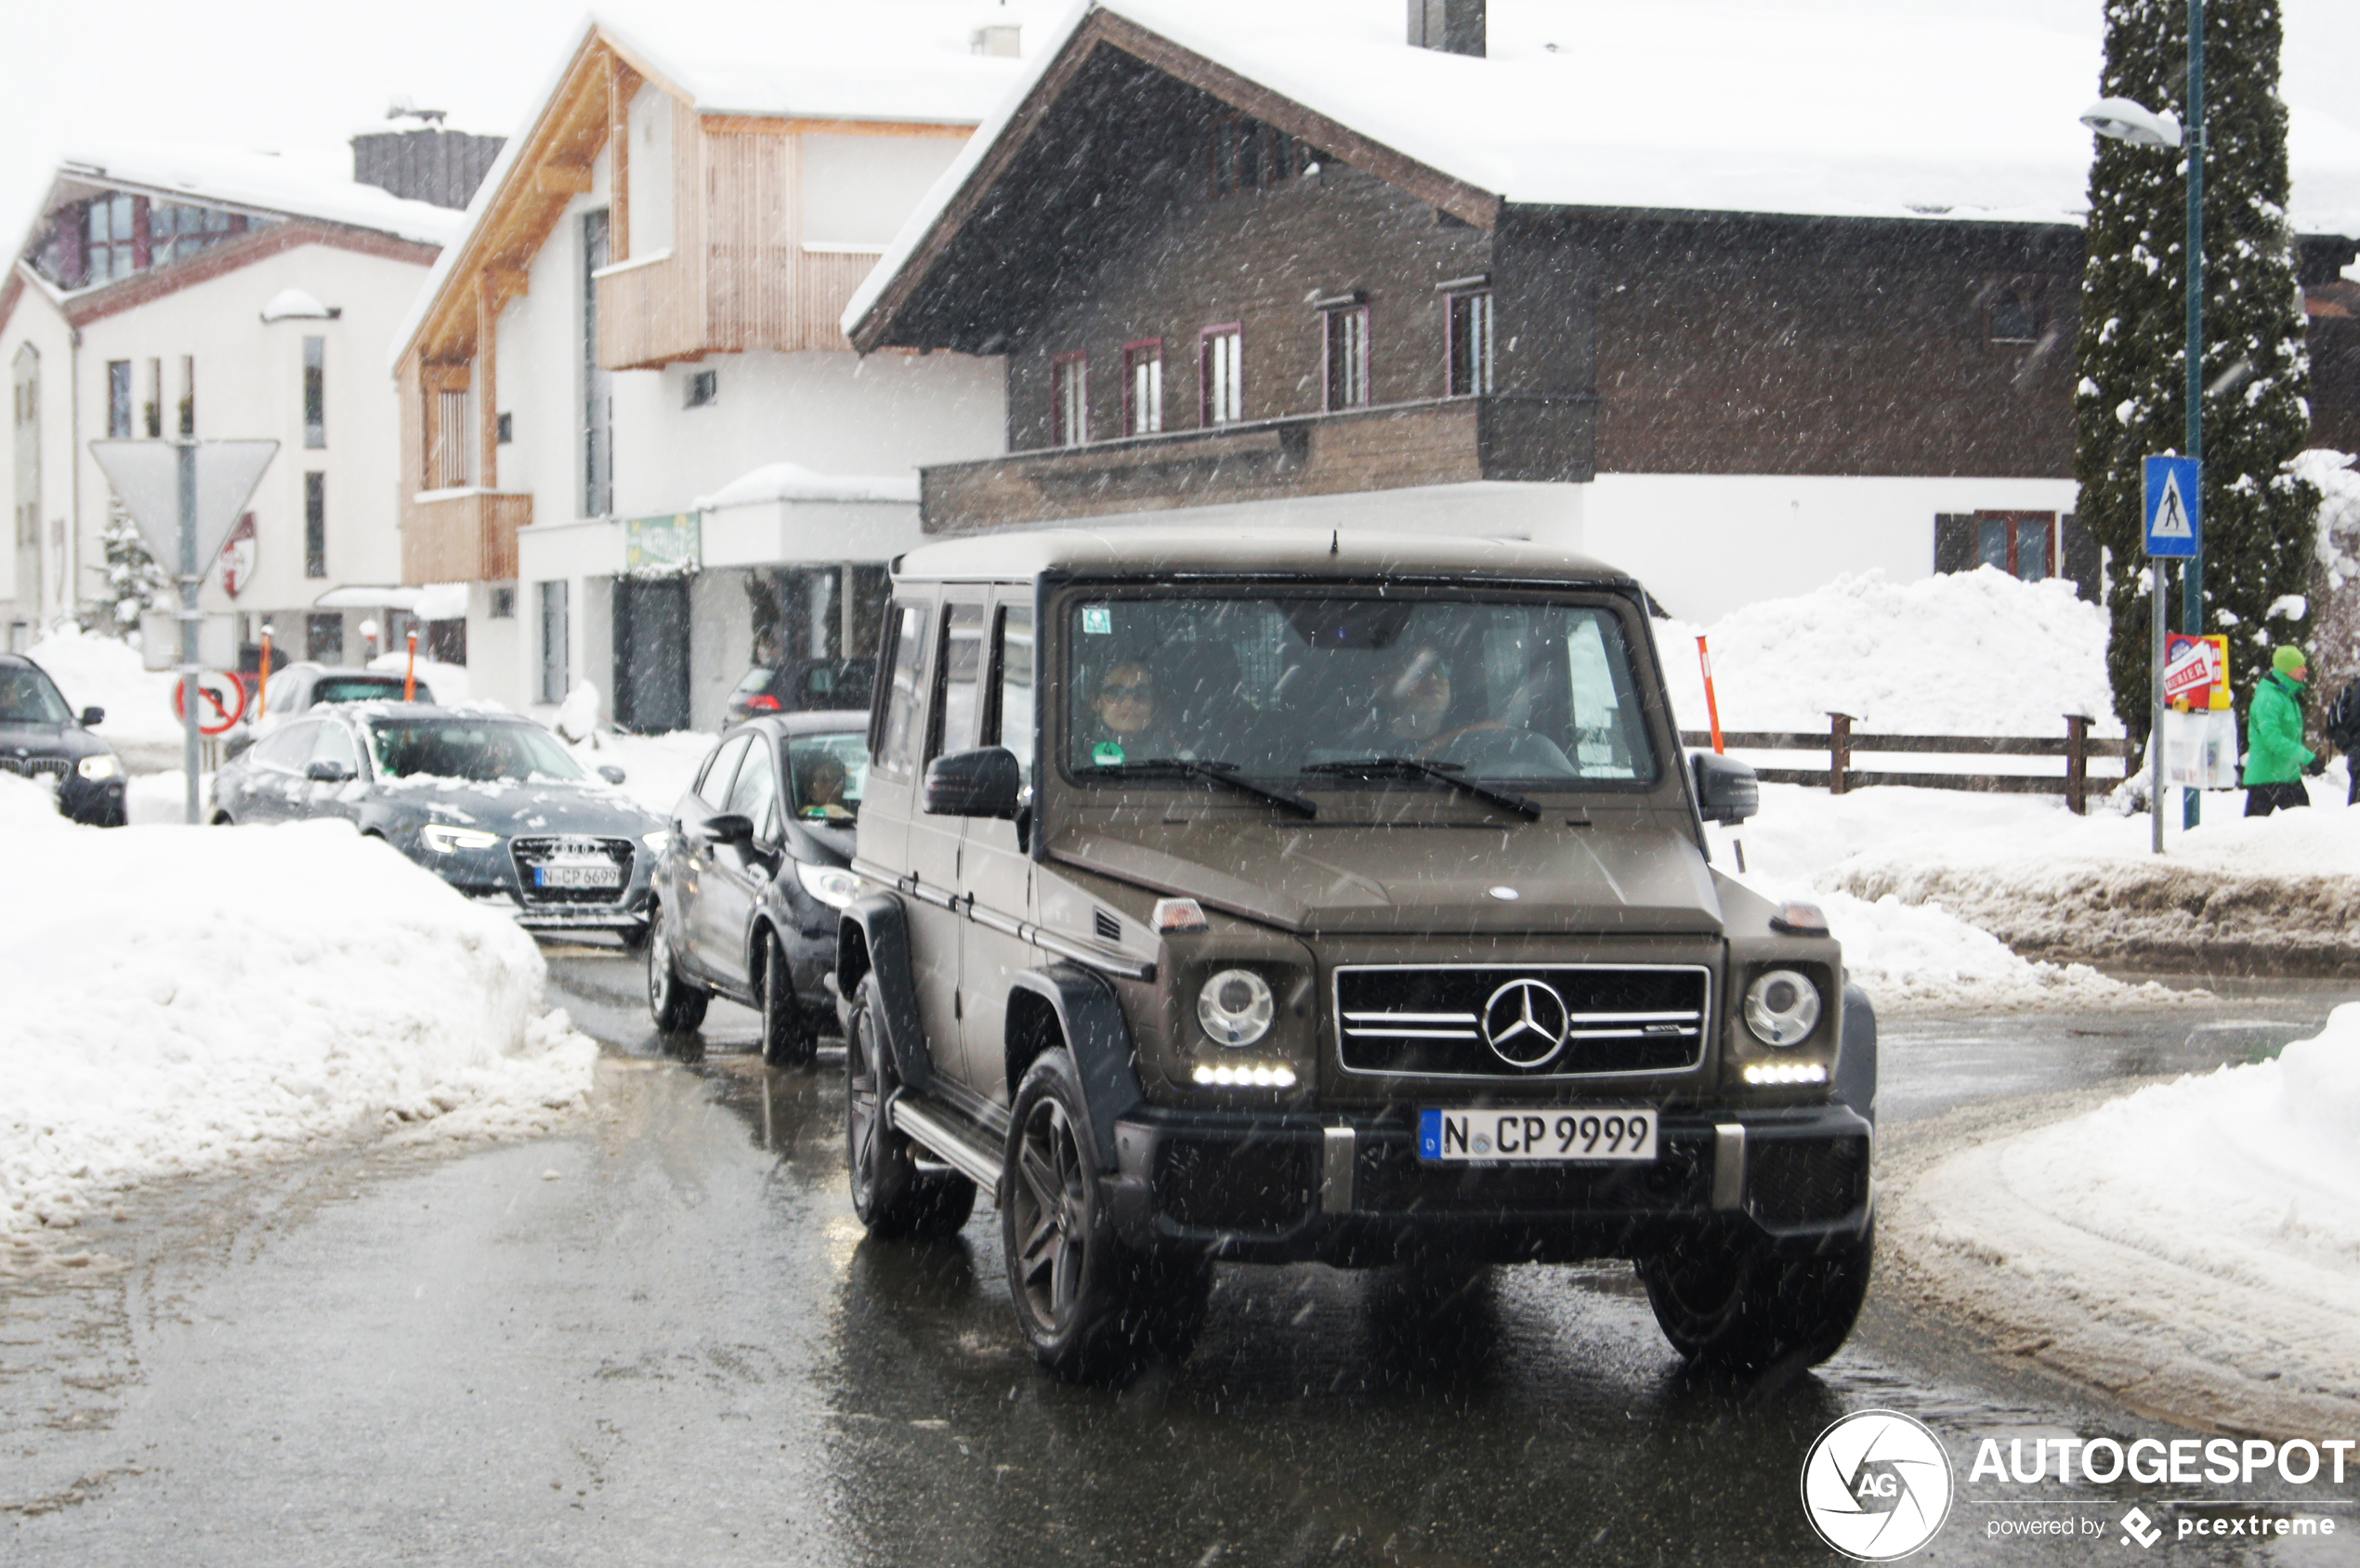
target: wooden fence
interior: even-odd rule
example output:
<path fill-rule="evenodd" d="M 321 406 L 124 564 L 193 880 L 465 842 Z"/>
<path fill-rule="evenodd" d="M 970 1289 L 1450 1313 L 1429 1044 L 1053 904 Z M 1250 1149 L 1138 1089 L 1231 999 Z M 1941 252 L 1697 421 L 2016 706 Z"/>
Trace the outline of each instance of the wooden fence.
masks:
<path fill-rule="evenodd" d="M 1840 795 L 1854 788 L 1899 785 L 1959 791 L 2062 794 L 2075 814 L 2085 814 L 2088 796 L 2108 794 L 2122 784 L 2139 752 L 2130 740 L 2091 738 L 2087 717 L 2065 715 L 2066 734 L 2061 738 L 1854 734 L 1850 715 L 1829 714 L 1829 729 L 1826 733 L 1723 732 L 1724 745 L 1735 751 L 1802 751 L 1826 753 L 1829 761 L 1824 768 L 1763 768 L 1756 770 L 1762 781 L 1822 786 Z M 2064 775 L 1880 772 L 1855 769 L 1852 757 L 1856 753 L 2053 757 L 2065 759 Z M 2089 766 L 2092 758 L 2121 760 L 2124 771 L 2117 777 L 2093 777 Z M 1681 741 L 1688 747 L 1710 747 L 1710 732 L 1685 731 Z"/>

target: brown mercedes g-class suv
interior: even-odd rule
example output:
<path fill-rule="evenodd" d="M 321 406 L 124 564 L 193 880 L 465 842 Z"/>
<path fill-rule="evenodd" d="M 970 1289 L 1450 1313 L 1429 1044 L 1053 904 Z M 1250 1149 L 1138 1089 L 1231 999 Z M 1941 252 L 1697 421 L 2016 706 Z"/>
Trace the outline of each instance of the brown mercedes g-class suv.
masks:
<path fill-rule="evenodd" d="M 1682 1353 L 1741 1370 L 1825 1359 L 1850 1332 L 1871 1264 L 1875 1023 L 1816 908 L 1772 903 L 1711 869 L 1704 823 L 1750 816 L 1758 794 L 1750 769 L 1705 753 L 1683 760 L 1639 584 L 1604 566 L 1530 544 L 1453 538 L 1133 529 L 983 537 L 922 547 L 897 562 L 871 721 L 872 765 L 840 947 L 853 1201 L 878 1235 L 947 1234 L 966 1222 L 980 1187 L 998 1206 L 1016 1317 L 1038 1360 L 1066 1378 L 1117 1376 L 1147 1351 L 1184 1352 L 1202 1315 L 1215 1261 L 1401 1266 L 1443 1279 L 1491 1263 L 1632 1258 L 1666 1336 Z"/>

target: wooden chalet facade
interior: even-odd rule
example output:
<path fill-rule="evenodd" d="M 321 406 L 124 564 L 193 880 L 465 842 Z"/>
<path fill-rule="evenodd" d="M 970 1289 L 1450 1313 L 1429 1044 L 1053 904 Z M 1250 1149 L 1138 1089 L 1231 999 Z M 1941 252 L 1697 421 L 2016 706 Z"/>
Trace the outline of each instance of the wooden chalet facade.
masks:
<path fill-rule="evenodd" d="M 954 533 L 1238 505 L 1224 520 L 1311 519 L 1302 503 L 1357 497 L 1345 516 L 1383 517 L 1386 491 L 1419 496 L 1408 524 L 1452 515 L 1473 531 L 1526 531 L 1530 505 L 1499 522 L 1485 505 L 1505 487 L 1563 490 L 1566 543 L 1676 559 L 1640 517 L 1619 525 L 1601 513 L 1615 478 L 1645 477 L 1659 497 L 1686 481 L 1700 511 L 1739 481 L 1765 493 L 1789 480 L 1968 482 L 1950 492 L 1886 484 L 1913 509 L 1895 564 L 1927 571 L 1939 516 L 1949 550 L 1977 553 L 1976 516 L 2048 517 L 2039 574 L 2095 579 L 2096 556 L 2071 518 L 2075 315 L 2084 245 L 2077 225 L 1916 216 L 1845 216 L 1526 203 L 1416 158 L 1142 23 L 1121 3 L 1089 10 L 932 220 L 912 233 L 846 320 L 855 346 L 1003 355 L 1009 409 L 1005 454 L 924 471 L 924 526 Z M 2305 247 L 2309 270 L 2331 279 L 2353 249 L 2329 237 Z"/>

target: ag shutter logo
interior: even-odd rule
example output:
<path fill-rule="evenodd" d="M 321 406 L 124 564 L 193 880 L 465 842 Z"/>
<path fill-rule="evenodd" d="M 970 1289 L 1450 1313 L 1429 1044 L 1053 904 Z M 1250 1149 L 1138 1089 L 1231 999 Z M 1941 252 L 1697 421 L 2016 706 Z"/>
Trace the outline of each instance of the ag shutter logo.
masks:
<path fill-rule="evenodd" d="M 1829 1426 L 1815 1442 L 1802 1468 L 1802 1497 L 1807 1520 L 1822 1539 L 1838 1552 L 1862 1561 L 1887 1561 L 1907 1556 L 1929 1541 L 1946 1520 L 1953 1496 L 1952 1473 L 1947 1452 L 1932 1431 L 1914 1418 L 1892 1410 L 1854 1412 Z"/>

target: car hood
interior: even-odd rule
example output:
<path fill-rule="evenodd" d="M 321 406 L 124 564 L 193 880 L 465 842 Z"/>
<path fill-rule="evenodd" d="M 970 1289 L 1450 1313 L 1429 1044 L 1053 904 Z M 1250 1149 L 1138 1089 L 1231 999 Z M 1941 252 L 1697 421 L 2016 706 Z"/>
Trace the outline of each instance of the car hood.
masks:
<path fill-rule="evenodd" d="M 1449 820 L 1333 824 L 1207 815 L 1189 821 L 1078 827 L 1051 841 L 1052 858 L 1160 892 L 1197 897 L 1207 905 L 1285 928 L 1311 932 L 1462 932 L 1720 933 L 1724 916 L 1708 868 L 1692 836 L 1654 810 L 1599 812 L 1583 827 L 1567 826 L 1560 810 L 1533 824 Z"/>
<path fill-rule="evenodd" d="M 600 834 L 636 837 L 662 826 L 662 818 L 633 798 L 610 786 L 547 781 L 477 781 L 419 778 L 381 781 L 374 792 L 382 809 L 424 822 L 443 822 L 476 828 L 510 837 L 540 833 Z"/>
<path fill-rule="evenodd" d="M 40 724 L 0 721 L 0 757 L 22 756 L 79 758 L 110 752 L 111 749 L 104 740 L 74 724 Z"/>

